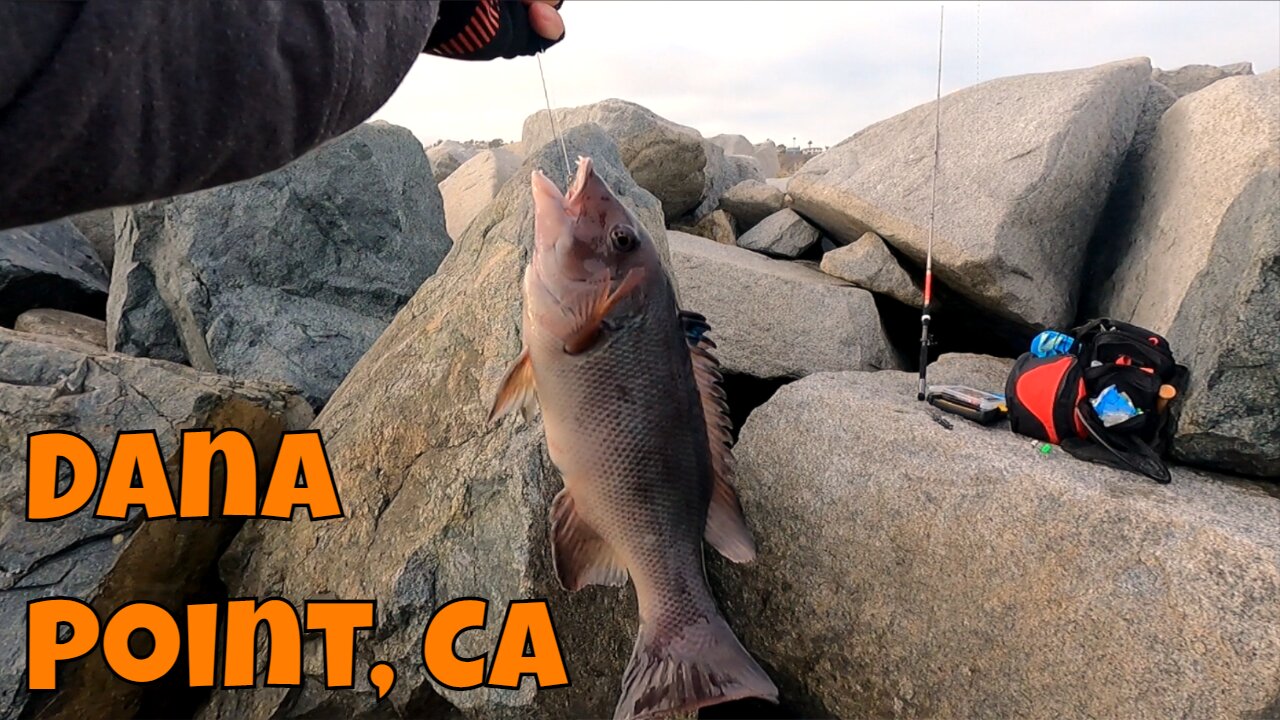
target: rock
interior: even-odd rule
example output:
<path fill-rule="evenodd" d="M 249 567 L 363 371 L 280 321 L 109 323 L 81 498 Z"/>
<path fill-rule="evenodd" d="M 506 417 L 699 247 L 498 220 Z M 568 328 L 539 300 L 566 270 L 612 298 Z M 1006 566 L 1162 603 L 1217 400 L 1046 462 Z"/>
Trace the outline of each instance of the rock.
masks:
<path fill-rule="evenodd" d="M 76 227 L 88 241 L 108 273 L 111 271 L 114 257 L 115 231 L 112 209 L 108 208 L 80 214 L 69 218 Z"/>
<path fill-rule="evenodd" d="M 717 135 L 716 137 L 708 138 L 709 142 L 723 150 L 725 155 L 751 155 L 755 151 L 755 147 L 748 138 L 740 135 Z"/>
<path fill-rule="evenodd" d="M 106 325 L 102 320 L 64 311 L 51 309 L 33 309 L 25 312 L 16 319 L 14 329 L 21 332 L 53 338 L 64 338 L 87 352 L 98 354 L 106 350 Z"/>
<path fill-rule="evenodd" d="M 739 247 L 782 258 L 794 258 L 803 253 L 819 240 L 819 231 L 790 209 L 783 209 L 769 216 L 739 238 L 738 243 Z"/>
<path fill-rule="evenodd" d="M 1189 65 L 1168 71 L 1157 68 L 1153 70 L 1152 79 L 1169 88 L 1179 98 L 1198 91 L 1224 78 L 1238 76 L 1253 75 L 1253 68 L 1251 62 L 1242 62 L 1224 66 L 1200 65 Z"/>
<path fill-rule="evenodd" d="M 463 164 L 438 186 L 443 199 L 446 226 L 450 237 L 460 237 L 470 223 L 493 199 L 501 187 L 521 165 L 522 160 L 518 155 L 501 148 L 481 152 Z"/>
<path fill-rule="evenodd" d="M 928 366 L 927 377 L 929 385 L 962 385 L 1003 395 L 1007 379 L 1014 362 L 1010 359 L 969 353 L 945 353 Z"/>
<path fill-rule="evenodd" d="M 690 234 L 710 239 L 722 244 L 735 245 L 737 241 L 736 223 L 733 217 L 721 209 L 709 214 L 692 226 L 684 225 L 673 226 L 673 229 Z"/>
<path fill-rule="evenodd" d="M 596 123 L 615 140 L 627 169 L 637 183 L 660 199 L 667 222 L 674 221 L 698 207 L 710 185 L 709 173 L 721 171 L 710 160 L 704 145 L 709 145 L 696 130 L 672 122 L 637 104 L 617 99 L 609 99 L 591 105 L 555 109 L 555 123 L 561 132 L 586 123 Z M 522 143 L 533 152 L 555 139 L 549 114 L 544 109 L 524 120 Z M 565 173 L 562 167 L 554 169 L 554 178 Z"/>
<path fill-rule="evenodd" d="M 1273 400 L 1280 392 L 1280 240 L 1280 70 L 1261 75 L 1229 78 L 1179 100 L 1163 117 L 1139 170 L 1137 196 L 1143 199 L 1117 269 L 1099 288 L 1101 314 L 1155 330 L 1167 337 L 1177 358 L 1191 369 L 1191 383 L 1184 400 L 1174 445 L 1175 456 L 1187 462 L 1239 473 L 1272 477 L 1280 475 L 1280 409 Z"/>
<path fill-rule="evenodd" d="M 1079 278 L 1089 240 L 1135 128 L 1146 96 L 1151 67 L 1145 58 L 1080 70 L 999 78 L 943 97 L 934 258 L 935 278 L 995 314 L 1028 327 L 1067 324 L 1075 320 Z M 935 107 L 929 103 L 869 127 L 806 163 L 789 184 L 794 208 L 840 242 L 851 243 L 870 229 L 923 266 L 929 227 Z"/>
<path fill-rule="evenodd" d="M 827 370 L 866 370 L 898 367 L 898 362 L 887 341 L 871 294 L 809 268 L 677 232 L 669 233 L 673 271 L 680 285 L 682 307 L 704 314 L 711 325 L 718 356 L 727 372 L 763 378 L 795 378 Z"/>
<path fill-rule="evenodd" d="M 0 326 L 11 327 L 17 316 L 28 309 L 48 307 L 100 316 L 105 303 L 109 280 L 107 273 L 88 241 L 70 220 L 58 221 L 0 232 Z"/>
<path fill-rule="evenodd" d="M 785 194 L 789 193 L 789 188 L 791 177 L 779 178 L 775 177 L 771 177 L 764 180 L 767 184 L 779 190 Z"/>
<path fill-rule="evenodd" d="M 709 141 L 722 149 L 726 155 L 753 155 L 755 151 L 755 147 L 745 136 L 729 134 L 721 134 L 709 139 Z"/>
<path fill-rule="evenodd" d="M 523 142 L 513 142 L 502 145 L 502 149 L 507 151 L 517 156 L 523 161 L 527 155 L 526 147 Z"/>
<path fill-rule="evenodd" d="M 732 215 L 737 222 L 737 226 L 744 231 L 748 231 L 767 217 L 783 209 L 784 193 L 771 185 L 761 181 L 752 179 L 741 182 L 731 188 L 721 197 L 720 208 Z"/>
<path fill-rule="evenodd" d="M 776 178 L 780 171 L 780 164 L 778 156 L 778 149 L 775 143 L 771 141 L 767 141 L 755 145 L 753 155 L 759 163 L 760 170 L 765 178 Z"/>
<path fill-rule="evenodd" d="M 441 183 L 464 163 L 479 153 L 479 149 L 454 141 L 446 140 L 426 150 L 433 178 L 437 184 Z"/>
<path fill-rule="evenodd" d="M 322 406 L 339 382 L 426 278 L 432 274 L 452 244 L 446 233 L 442 201 L 416 140 L 408 130 L 383 123 L 364 124 L 279 171 L 252 180 L 130 209 L 124 218 L 108 314 L 108 340 L 114 351 L 188 361 L 195 368 L 241 378 L 275 380 L 299 387 L 314 406 Z"/>
<path fill-rule="evenodd" d="M 56 522 L 23 522 L 26 500 L 27 435 L 55 429 L 79 434 L 99 452 L 99 473 L 107 472 L 106 454 L 112 449 L 118 431 L 155 430 L 172 479 L 177 483 L 179 432 L 184 429 L 242 429 L 252 440 L 259 458 L 274 458 L 282 432 L 305 428 L 312 416 L 304 400 L 283 386 L 244 382 L 205 374 L 173 364 L 84 349 L 84 343 L 0 330 L 0 689 L 0 718 L 34 717 L 38 706 L 51 701 L 42 717 L 133 717 L 143 688 L 118 679 L 107 670 L 97 651 L 84 661 L 67 666 L 55 697 L 34 697 L 25 691 L 27 603 L 44 598 L 71 597 L 90 602 L 103 620 L 124 604 L 139 600 L 159 603 L 181 617 L 181 607 L 202 585 L 221 548 L 240 523 L 229 520 L 163 519 L 141 523 L 137 511 L 127 521 L 92 518 L 98 494 L 83 511 Z M 262 483 L 269 479 L 270 464 L 262 470 Z M 215 488 L 226 481 L 214 475 Z"/>
<path fill-rule="evenodd" d="M 724 194 L 737 185 L 749 180 L 764 181 L 758 166 L 754 159 L 746 156 L 724 155 L 720 148 L 708 142 L 704 144 L 707 155 L 707 181 L 703 193 L 701 202 L 691 213 L 693 220 L 699 220 L 719 208 Z"/>
<path fill-rule="evenodd" d="M 420 706 L 440 693 L 469 716 L 478 718 L 601 717 L 610 716 L 634 638 L 636 618 L 631 588 L 593 588 L 571 595 L 560 590 L 551 566 L 547 543 L 549 502 L 562 484 L 546 457 L 541 427 L 513 416 L 493 425 L 486 418 L 504 372 L 520 351 L 520 282 L 532 246 L 533 206 L 528 176 L 535 166 L 554 179 L 563 177 L 559 144 L 539 148 L 461 238 L 436 275 L 422 287 L 348 376 L 314 424 L 322 433 L 348 516 L 331 523 L 249 522 L 223 559 L 223 576 L 233 597 L 279 595 L 298 601 L 328 592 L 339 598 L 378 598 L 378 631 L 357 644 L 359 669 L 375 658 L 393 663 L 399 675 L 387 702 L 403 717 L 437 717 Z M 536 693 L 530 677 L 515 691 L 488 688 L 459 692 L 432 685 L 420 660 L 424 621 L 445 602 L 466 596 L 483 597 L 492 602 L 489 627 L 459 637 L 458 652 L 475 655 L 491 652 L 499 629 L 498 612 L 512 599 L 548 598 L 573 686 Z M 660 203 L 626 176 L 617 147 L 597 125 L 568 128 L 564 138 L 572 157 L 590 155 L 600 176 L 631 206 L 665 249 Z M 217 690 L 201 718 L 289 718 L 308 711 L 294 706 L 285 690 Z M 344 695 L 366 713 L 374 707 L 373 690 L 358 672 L 356 689 Z M 324 548 L 325 562 L 314 562 L 315 547 Z"/>
<path fill-rule="evenodd" d="M 852 244 L 838 248 L 824 254 L 820 263 L 823 272 L 850 282 L 857 286 L 890 297 L 908 306 L 919 307 L 923 301 L 922 290 L 899 263 L 879 236 L 872 232 L 868 232 Z"/>
<path fill-rule="evenodd" d="M 1274 716 L 1280 697 L 1280 499 L 1259 486 L 1176 469 L 1170 486 L 1077 459 L 1057 450 L 1046 456 L 1006 429 L 982 427 L 916 402 L 914 375 L 884 372 L 821 374 L 784 386 L 748 419 L 736 447 L 739 493 L 760 548 L 756 563 L 735 567 L 711 558 L 708 574 L 741 641 L 771 670 L 785 700 L 803 717 L 1174 717 L 1258 718 Z"/>

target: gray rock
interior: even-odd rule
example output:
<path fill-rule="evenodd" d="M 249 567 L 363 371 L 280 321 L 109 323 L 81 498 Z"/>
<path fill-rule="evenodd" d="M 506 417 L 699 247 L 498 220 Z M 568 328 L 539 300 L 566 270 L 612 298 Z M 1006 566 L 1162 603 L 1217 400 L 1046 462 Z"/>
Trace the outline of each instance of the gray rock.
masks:
<path fill-rule="evenodd" d="M 1152 79 L 1168 87 L 1179 98 L 1198 91 L 1224 78 L 1254 74 L 1251 62 L 1242 62 L 1224 66 L 1200 65 L 1189 65 L 1168 71 L 1157 68 L 1153 70 Z"/>
<path fill-rule="evenodd" d="M 1014 361 L 1010 359 L 967 353 L 945 353 L 928 366 L 927 377 L 929 385 L 962 385 L 1002 395 Z"/>
<path fill-rule="evenodd" d="M 437 184 L 441 183 L 467 161 L 480 152 L 477 148 L 454 141 L 446 140 L 427 149 L 426 153 L 433 177 Z"/>
<path fill-rule="evenodd" d="M 498 148 L 481 152 L 463 164 L 444 181 L 440 183 L 439 188 L 443 201 L 446 226 L 450 237 L 460 237 L 470 223 L 494 198 L 501 187 L 521 165 L 522 158 L 504 148 Z"/>
<path fill-rule="evenodd" d="M 1163 117 L 1140 169 L 1138 197 L 1144 198 L 1118 268 L 1099 289 L 1101 313 L 1149 328 L 1167 337 L 1177 358 L 1191 369 L 1191 383 L 1183 403 L 1174 449 L 1176 456 L 1188 462 L 1251 475 L 1280 476 L 1280 391 L 1280 210 L 1280 70 L 1261 75 L 1229 78 L 1179 100 Z"/>
<path fill-rule="evenodd" d="M 1259 486 L 1176 469 L 1170 486 L 1073 458 L 1060 450 L 1041 456 L 1026 438 L 952 417 L 915 400 L 914 377 L 904 372 L 820 374 L 783 387 L 747 420 L 736 448 L 741 499 L 759 542 L 759 558 L 751 565 L 729 566 L 713 558 L 708 567 L 731 624 L 767 667 L 800 717 L 1203 717 L 1249 719 L 1274 716 L 1280 694 L 1280 498 Z"/>
<path fill-rule="evenodd" d="M 88 241 L 109 274 L 111 270 L 114 257 L 115 231 L 112 209 L 108 208 L 80 214 L 69 218 L 81 233 Z"/>
<path fill-rule="evenodd" d="M 723 210 L 717 210 L 707 215 L 693 225 L 675 225 L 672 229 L 713 240 L 719 243 L 730 245 L 735 245 L 737 241 L 736 220 Z"/>
<path fill-rule="evenodd" d="M 709 141 L 722 149 L 726 155 L 751 155 L 755 152 L 755 147 L 745 136 L 732 134 L 721 134 L 708 139 Z"/>
<path fill-rule="evenodd" d="M 615 140 L 627 169 L 636 182 L 659 199 L 668 222 L 678 219 L 698 207 L 711 183 L 708 173 L 719 172 L 718 166 L 711 163 L 704 145 L 709 145 L 696 130 L 667 120 L 639 105 L 618 99 L 609 99 L 591 105 L 555 109 L 555 125 L 561 132 L 586 123 L 596 123 Z M 524 120 L 522 141 L 531 153 L 554 140 L 551 117 L 544 109 Z M 565 175 L 562 161 L 559 167 L 552 167 L 552 178 Z"/>
<path fill-rule="evenodd" d="M 86 316 L 55 309 L 33 309 L 25 312 L 15 320 L 14 330 L 31 334 L 65 339 L 80 346 L 88 352 L 99 353 L 106 350 L 106 326 L 104 321 Z"/>
<path fill-rule="evenodd" d="M 491 425 L 486 417 L 503 375 L 520 350 L 520 282 L 533 242 L 533 206 L 528 177 L 535 166 L 554 179 L 563 176 L 560 147 L 542 146 L 463 235 L 431 281 L 425 283 L 338 389 L 313 426 L 323 432 L 334 476 L 342 481 L 347 519 L 330 523 L 249 522 L 223 559 L 223 575 L 233 596 L 279 595 L 299 601 L 327 592 L 341 598 L 378 598 L 378 632 L 360 641 L 356 668 L 365 668 L 375 658 L 393 663 L 399 674 L 384 711 L 408 717 L 434 717 L 420 706 L 438 692 L 472 718 L 603 717 L 612 713 L 622 672 L 634 641 L 635 613 L 631 588 L 591 588 L 572 595 L 560 591 L 547 553 L 548 505 L 561 483 L 546 456 L 541 427 L 513 417 Z M 420 662 L 424 622 L 443 603 L 469 595 L 491 600 L 490 626 L 459 637 L 458 651 L 472 656 L 491 652 L 500 626 L 498 608 L 515 599 L 548 598 L 573 685 L 567 688 L 536 693 L 530 677 L 516 691 L 485 688 L 460 693 L 433 685 Z M 592 156 L 598 173 L 632 206 L 663 249 L 666 243 L 659 202 L 628 178 L 615 145 L 598 126 L 574 126 L 564 134 L 571 156 Z M 290 718 L 302 713 L 283 690 L 218 690 L 201 718 Z M 358 672 L 356 690 L 347 691 L 345 717 L 373 711 L 373 691 Z M 314 562 L 316 546 L 324 549 L 325 563 Z"/>
<path fill-rule="evenodd" d="M 900 367 L 890 347 L 870 293 L 795 263 L 770 259 L 755 253 L 674 231 L 669 236 L 674 274 L 679 283 L 682 307 L 704 314 L 711 325 L 719 359 L 727 372 L 750 375 L 760 378 L 794 378 L 828 370 L 867 370 Z"/>
<path fill-rule="evenodd" d="M 763 182 L 763 177 L 755 160 L 747 156 L 725 155 L 719 147 L 705 142 L 705 150 L 707 154 L 707 180 L 703 193 L 701 203 L 691 212 L 693 220 L 699 220 L 719 208 L 724 194 L 737 185 L 750 180 Z"/>
<path fill-rule="evenodd" d="M 767 141 L 755 145 L 753 155 L 759 163 L 760 170 L 765 178 L 776 178 L 780 171 L 780 165 L 777 145 L 771 141 Z"/>
<path fill-rule="evenodd" d="M 789 188 L 791 177 L 780 178 L 774 177 L 766 178 L 765 182 L 769 185 L 779 190 L 785 194 L 789 193 Z"/>
<path fill-rule="evenodd" d="M 311 421 L 311 410 L 299 396 L 283 386 L 245 382 L 204 374 L 174 364 L 87 350 L 82 342 L 0 330 L 0 718 L 32 717 L 38 705 L 51 702 L 43 717 L 133 717 L 143 689 L 112 676 L 96 651 L 84 661 L 67 667 L 56 696 L 36 699 L 25 691 L 27 603 L 59 596 L 89 601 L 104 620 L 125 603 L 146 599 L 176 609 L 199 588 L 222 546 L 240 524 L 230 520 L 168 519 L 142 523 L 138 507 L 128 520 L 93 519 L 98 493 L 82 511 L 55 522 L 25 522 L 28 433 L 56 430 L 78 433 L 98 452 L 100 482 L 118 431 L 155 430 L 175 486 L 179 477 L 178 446 L 180 430 L 239 428 L 252 438 L 259 458 L 274 458 L 282 432 L 302 429 Z M 269 478 L 270 465 L 263 469 L 263 483 Z M 214 475 L 215 488 L 226 481 Z"/>
<path fill-rule="evenodd" d="M 116 351 L 188 361 L 195 368 L 241 378 L 261 378 L 293 384 L 316 406 L 323 404 L 344 376 L 426 278 L 432 274 L 452 244 L 445 231 L 443 204 L 416 139 L 407 130 L 381 122 L 359 127 L 279 171 L 251 180 L 128 210 L 117 251 L 108 318 L 110 348 Z"/>
<path fill-rule="evenodd" d="M 819 231 L 811 225 L 791 209 L 784 209 L 770 215 L 738 239 L 738 245 L 743 248 L 782 258 L 795 258 L 815 244 L 819 238 Z"/>
<path fill-rule="evenodd" d="M 1133 133 L 1146 96 L 1151 67 L 1145 58 L 1072 71 L 1001 78 L 952 93 L 942 99 L 934 265 L 936 278 L 995 314 L 1026 326 L 1067 324 L 1074 321 L 1080 275 L 1087 245 Z M 870 229 L 923 266 L 929 228 L 935 108 L 931 102 L 869 127 L 806 163 L 789 184 L 794 208 L 840 242 L 848 244 Z"/>
<path fill-rule="evenodd" d="M 906 305 L 917 307 L 923 303 L 922 289 L 908 274 L 878 235 L 869 231 L 852 244 L 834 249 L 824 254 L 821 261 L 821 271 L 852 283 L 857 286 L 892 298 Z"/>
<path fill-rule="evenodd" d="M 0 326 L 11 327 L 17 316 L 26 310 L 43 307 L 56 308 L 77 312 L 100 313 L 105 302 L 109 279 L 106 270 L 87 240 L 70 220 L 59 220 L 48 223 L 0 232 Z"/>
<path fill-rule="evenodd" d="M 721 197 L 720 208 L 734 217 L 739 228 L 744 231 L 749 230 L 769 216 L 783 209 L 784 193 L 771 185 L 761 181 L 752 179 L 741 182 L 731 188 Z"/>

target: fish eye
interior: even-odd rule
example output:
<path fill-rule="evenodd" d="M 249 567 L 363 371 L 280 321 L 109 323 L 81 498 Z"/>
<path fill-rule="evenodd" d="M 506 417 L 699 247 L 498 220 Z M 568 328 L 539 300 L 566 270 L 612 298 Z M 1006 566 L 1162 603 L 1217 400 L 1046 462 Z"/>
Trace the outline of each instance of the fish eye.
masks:
<path fill-rule="evenodd" d="M 612 245 L 617 251 L 624 252 L 630 252 L 637 248 L 639 244 L 639 240 L 633 229 L 626 225 L 615 225 L 610 231 L 609 238 Z"/>

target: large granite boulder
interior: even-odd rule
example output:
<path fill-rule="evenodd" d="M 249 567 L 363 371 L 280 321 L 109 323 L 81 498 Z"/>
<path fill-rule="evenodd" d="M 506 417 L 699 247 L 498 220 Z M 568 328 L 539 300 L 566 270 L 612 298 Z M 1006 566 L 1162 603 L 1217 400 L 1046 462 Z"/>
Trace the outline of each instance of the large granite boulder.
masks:
<path fill-rule="evenodd" d="M 112 208 L 105 208 L 84 213 L 68 218 L 88 241 L 109 274 L 113 265 L 115 238 L 115 228 Z"/>
<path fill-rule="evenodd" d="M 835 370 L 867 370 L 900 367 L 890 347 L 870 293 L 797 263 L 767 258 L 754 252 L 673 231 L 669 235 L 673 270 L 680 287 L 682 307 L 704 314 L 711 325 L 718 356 L 726 372 L 765 378 L 796 378 L 817 372 Z"/>
<path fill-rule="evenodd" d="M 1089 239 L 1135 130 L 1146 96 L 1151 67 L 1145 58 L 1079 70 L 1001 78 L 952 93 L 942 99 L 934 262 L 937 279 L 999 316 L 1030 327 L 1074 322 L 1079 279 Z M 870 230 L 923 266 L 929 231 L 935 108 L 932 102 L 866 128 L 805 164 L 788 186 L 794 207 L 841 243 L 851 243 Z"/>
<path fill-rule="evenodd" d="M 204 585 L 220 551 L 240 523 L 229 519 L 159 519 L 142 523 L 137 506 L 126 521 L 93 518 L 99 492 L 82 511 L 55 522 L 26 522 L 28 434 L 54 430 L 77 433 L 99 453 L 99 484 L 108 470 L 107 458 L 120 431 L 154 431 L 175 486 L 180 472 L 179 440 L 182 429 L 242 429 L 253 441 L 260 464 L 260 480 L 266 484 L 282 433 L 303 428 L 311 421 L 311 410 L 300 396 L 283 386 L 218 377 L 169 363 L 114 354 L 73 341 L 0 329 L 0 718 L 41 717 L 113 718 L 134 716 L 144 688 L 118 679 L 105 667 L 98 652 L 67 666 L 55 694 L 34 696 L 25 691 L 27 603 L 44 598 L 69 597 L 89 602 L 104 620 L 123 604 L 141 600 L 159 603 L 182 618 L 182 605 L 209 589 Z M 153 711 L 174 716 L 175 708 L 153 707 Z M 214 472 L 215 488 L 226 481 Z"/>
<path fill-rule="evenodd" d="M 711 143 L 716 145 L 722 149 L 726 155 L 753 155 L 755 147 L 745 136 L 736 134 L 720 134 L 708 139 Z"/>
<path fill-rule="evenodd" d="M 737 227 L 745 232 L 771 215 L 784 209 L 784 192 L 769 184 L 758 180 L 750 179 L 737 184 L 724 193 L 720 200 L 720 208 L 735 218 Z"/>
<path fill-rule="evenodd" d="M 447 231 L 451 238 L 460 237 L 474 218 L 491 202 L 499 190 L 521 165 L 523 159 L 502 147 L 481 152 L 464 163 L 438 186 L 442 197 Z"/>
<path fill-rule="evenodd" d="M 765 142 L 756 144 L 752 154 L 756 159 L 765 178 L 776 178 L 780 171 L 780 165 L 777 146 L 773 141 L 767 140 Z"/>
<path fill-rule="evenodd" d="M 710 174 L 722 172 L 703 146 L 714 147 L 694 129 L 674 123 L 637 104 L 617 99 L 608 99 L 591 105 L 554 109 L 555 128 L 562 133 L 582 124 L 593 123 L 604 129 L 616 142 L 627 170 L 639 185 L 657 197 L 661 203 L 667 221 L 675 220 L 698 208 L 711 184 Z M 555 139 L 551 115 L 544 109 L 527 118 L 523 127 L 522 142 L 531 153 Z M 567 173 L 562 161 L 548 170 L 551 177 L 559 178 Z"/>
<path fill-rule="evenodd" d="M 17 317 L 13 329 L 20 332 L 52 338 L 61 338 L 60 344 L 66 346 L 70 344 L 78 345 L 89 352 L 96 353 L 106 351 L 106 329 L 105 322 L 99 319 L 60 310 L 42 308 L 27 311 Z"/>
<path fill-rule="evenodd" d="M 737 246 L 750 250 L 781 258 L 796 258 L 805 252 L 819 240 L 819 231 L 791 209 L 782 209 L 766 217 L 758 224 L 738 238 Z"/>
<path fill-rule="evenodd" d="M 1140 208 L 1123 248 L 1119 267 L 1098 287 L 1100 313 L 1147 327 L 1167 336 L 1178 359 L 1191 369 L 1191 384 L 1184 401 L 1174 451 L 1184 461 L 1252 475 L 1280 476 L 1280 348 L 1280 148 L 1280 70 L 1261 75 L 1227 78 L 1180 100 L 1164 114 L 1138 172 Z"/>
<path fill-rule="evenodd" d="M 100 316 L 106 303 L 109 277 L 105 268 L 89 242 L 70 220 L 59 220 L 44 224 L 0 231 L 0 326 L 11 327 L 19 314 L 30 309 L 47 307 Z"/>
<path fill-rule="evenodd" d="M 1198 91 L 1224 78 L 1254 74 L 1251 62 L 1242 62 L 1224 66 L 1200 65 L 1188 65 L 1172 70 L 1153 69 L 1152 79 L 1167 87 L 1179 98 Z"/>
<path fill-rule="evenodd" d="M 518 354 L 522 304 L 519 287 L 533 243 L 533 206 L 529 178 L 535 166 L 554 179 L 563 176 L 559 144 L 534 150 L 526 163 L 464 234 L 434 277 L 427 281 L 343 382 L 313 426 L 321 431 L 348 517 L 337 523 L 249 522 L 223 560 L 223 575 L 233 596 L 280 595 L 298 601 L 328 592 L 339 598 L 378 598 L 378 630 L 359 644 L 356 668 L 367 668 L 373 658 L 393 663 L 399 675 L 388 700 L 376 711 L 373 691 L 359 672 L 356 690 L 335 694 L 317 690 L 322 681 L 309 669 L 303 691 L 269 688 L 217 691 L 201 718 L 274 718 L 391 715 L 432 718 L 441 714 L 438 693 L 475 718 L 602 717 L 611 714 L 634 637 L 636 619 L 631 588 L 590 588 L 576 594 L 563 593 L 554 577 L 547 544 L 549 503 L 561 484 L 547 457 L 538 420 L 526 424 L 517 415 L 492 425 L 486 418 L 505 371 Z M 467 596 L 490 599 L 490 626 L 460 636 L 457 650 L 465 656 L 491 654 L 508 599 L 548 598 L 573 686 L 537 692 L 528 676 L 517 691 L 486 688 L 462 692 L 440 687 L 427 676 L 421 660 L 424 621 L 446 601 Z M 564 135 L 570 154 L 592 156 L 596 169 L 665 248 L 661 205 L 627 176 L 618 149 L 598 126 L 571 127 Z M 314 562 L 316 548 L 323 549 L 324 562 Z"/>
<path fill-rule="evenodd" d="M 276 172 L 250 180 L 123 211 L 108 311 L 108 337 L 112 350 L 191 363 L 192 367 L 235 377 L 275 380 L 297 386 L 316 407 L 324 403 L 348 371 L 451 249 L 441 199 L 420 145 L 409 131 L 383 122 L 363 125 Z"/>
<path fill-rule="evenodd" d="M 462 165 L 480 152 L 478 148 L 455 141 L 445 140 L 427 149 L 426 153 L 433 177 L 437 184 L 442 182 Z"/>
<path fill-rule="evenodd" d="M 1204 717 L 1255 720 L 1280 714 L 1280 497 L 1261 487 L 1176 468 L 1170 485 L 1082 461 L 1056 450 L 1046 456 L 1006 427 L 984 428 L 915 400 L 915 377 L 904 372 L 818 374 L 783 387 L 748 419 L 736 447 L 739 489 L 747 517 L 754 518 L 760 555 L 753 565 L 731 566 L 712 558 L 709 571 L 726 612 L 800 717 L 986 717 Z"/>
<path fill-rule="evenodd" d="M 869 231 L 853 243 L 830 250 L 823 255 L 820 267 L 823 272 L 852 283 L 857 286 L 894 299 L 901 303 L 915 307 L 921 306 L 923 301 L 922 289 L 899 263 L 880 237 Z"/>

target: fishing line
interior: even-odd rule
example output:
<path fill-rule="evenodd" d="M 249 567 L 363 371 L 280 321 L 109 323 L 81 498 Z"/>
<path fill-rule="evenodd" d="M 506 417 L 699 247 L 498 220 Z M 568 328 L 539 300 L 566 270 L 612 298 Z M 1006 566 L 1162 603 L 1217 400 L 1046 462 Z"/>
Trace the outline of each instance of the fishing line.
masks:
<path fill-rule="evenodd" d="M 936 96 L 935 103 L 935 126 L 932 177 L 931 202 L 922 311 L 922 329 L 920 353 L 920 367 L 918 391 L 918 401 L 926 400 L 927 382 L 926 378 L 928 359 L 929 332 L 932 280 L 932 249 L 935 229 L 936 199 L 939 158 L 940 118 L 940 107 L 943 49 L 943 29 L 945 6 L 940 6 Z"/>
<path fill-rule="evenodd" d="M 572 171 L 570 165 L 567 151 L 567 147 L 562 136 L 559 131 L 554 115 L 549 97 L 545 74 L 541 60 L 541 51 L 535 55 L 538 66 L 547 109 L 553 133 L 560 145 L 566 172 L 566 181 L 572 178 Z"/>

